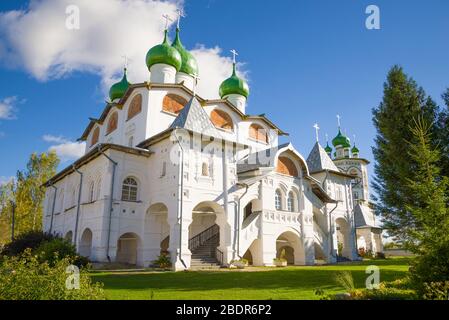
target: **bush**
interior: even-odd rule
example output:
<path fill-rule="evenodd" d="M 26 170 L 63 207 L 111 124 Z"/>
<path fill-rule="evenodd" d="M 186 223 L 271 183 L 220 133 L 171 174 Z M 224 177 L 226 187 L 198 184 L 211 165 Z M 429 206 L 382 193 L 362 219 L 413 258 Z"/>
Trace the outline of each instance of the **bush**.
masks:
<path fill-rule="evenodd" d="M 412 283 L 420 296 L 421 297 L 429 297 L 433 295 L 431 287 L 432 288 L 441 286 L 437 284 L 433 285 L 431 283 L 443 283 L 449 281 L 449 243 L 444 243 L 415 258 L 410 269 L 410 275 Z"/>
<path fill-rule="evenodd" d="M 85 267 L 89 263 L 88 259 L 84 257 L 80 257 L 77 255 L 75 246 L 68 241 L 60 238 L 56 238 L 50 241 L 44 241 L 35 251 L 35 253 L 38 257 L 41 262 L 47 262 L 51 266 L 55 265 L 57 261 L 66 258 L 70 258 L 73 260 L 73 264 L 79 267 Z"/>
<path fill-rule="evenodd" d="M 73 274 L 65 272 L 72 262 L 69 257 L 55 262 L 55 264 L 52 268 L 47 262 L 41 263 L 37 256 L 31 254 L 31 250 L 27 249 L 21 256 L 9 257 L 5 256 L 0 267 L 0 300 L 96 300 L 105 298 L 102 284 L 97 283 L 93 284 L 87 270 L 81 270 L 79 274 L 79 289 L 68 289 L 65 284 Z"/>
<path fill-rule="evenodd" d="M 170 256 L 168 255 L 163 254 L 159 256 L 157 260 L 153 261 L 152 264 L 157 267 L 165 269 L 168 268 L 170 268 L 172 264 L 171 263 Z"/>
<path fill-rule="evenodd" d="M 427 300 L 448 300 L 449 298 L 449 281 L 446 281 L 442 282 L 437 282 L 425 283 L 424 285 L 424 289 L 423 298 Z"/>
<path fill-rule="evenodd" d="M 16 256 L 22 254 L 25 250 L 29 248 L 33 250 L 38 248 L 44 241 L 50 241 L 58 237 L 51 234 L 38 231 L 31 231 L 26 233 L 21 234 L 17 237 L 11 242 L 5 245 L 1 252 L 0 251 L 0 256 Z"/>

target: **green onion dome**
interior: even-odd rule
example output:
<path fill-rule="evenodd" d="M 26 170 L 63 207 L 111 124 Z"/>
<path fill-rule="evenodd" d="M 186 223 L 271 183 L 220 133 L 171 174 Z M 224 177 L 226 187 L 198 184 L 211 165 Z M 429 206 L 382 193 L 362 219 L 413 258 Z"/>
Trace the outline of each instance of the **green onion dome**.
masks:
<path fill-rule="evenodd" d="M 332 152 L 332 148 L 328 145 L 330 144 L 328 142 L 326 146 L 324 149 L 326 152 L 326 153 L 330 154 Z"/>
<path fill-rule="evenodd" d="M 169 65 L 175 67 L 176 71 L 180 70 L 182 63 L 182 59 L 181 55 L 176 48 L 172 47 L 169 43 L 167 37 L 167 30 L 165 30 L 164 41 L 160 44 L 155 46 L 149 50 L 146 56 L 146 63 L 149 70 L 153 65 L 158 64 L 164 64 Z"/>
<path fill-rule="evenodd" d="M 197 62 L 193 55 L 188 51 L 185 49 L 181 42 L 179 34 L 179 28 L 177 28 L 176 31 L 176 36 L 172 46 L 174 48 L 180 53 L 181 59 L 181 65 L 178 71 L 181 72 L 185 73 L 192 76 L 197 76 L 199 75 Z"/>
<path fill-rule="evenodd" d="M 232 76 L 224 81 L 221 85 L 219 89 L 219 94 L 221 98 L 231 94 L 236 94 L 244 96 L 246 98 L 248 98 L 249 94 L 249 89 L 248 85 L 245 80 L 244 80 L 240 78 L 236 75 L 236 66 L 234 62 L 233 67 L 233 71 Z"/>
<path fill-rule="evenodd" d="M 109 95 L 111 101 L 122 98 L 131 84 L 128 82 L 127 77 L 127 70 L 125 67 L 124 72 L 124 74 L 122 79 L 120 82 L 116 83 L 110 88 Z"/>
<path fill-rule="evenodd" d="M 342 134 L 340 128 L 337 135 L 332 141 L 332 143 L 334 147 L 341 146 L 344 148 L 349 148 L 351 147 L 350 143 L 350 139 L 348 138 Z"/>
<path fill-rule="evenodd" d="M 359 154 L 359 150 L 356 146 L 355 143 L 352 149 L 351 148 L 351 153 L 355 154 Z"/>

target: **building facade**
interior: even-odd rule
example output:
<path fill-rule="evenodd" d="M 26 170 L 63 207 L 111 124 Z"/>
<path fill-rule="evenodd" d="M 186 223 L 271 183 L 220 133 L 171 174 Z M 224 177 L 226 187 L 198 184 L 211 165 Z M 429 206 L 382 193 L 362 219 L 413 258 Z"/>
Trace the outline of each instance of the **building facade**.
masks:
<path fill-rule="evenodd" d="M 146 61 L 149 72 L 149 82 L 134 84 L 128 82 L 125 68 L 123 79 L 110 89 L 110 99 L 99 118 L 91 119 L 80 139 L 86 142 L 86 154 L 47 182 L 44 209 L 44 231 L 58 234 L 73 242 L 80 254 L 98 262 L 117 262 L 147 267 L 162 254 L 170 256 L 175 271 L 198 267 L 226 265 L 245 257 L 255 266 L 271 266 L 276 258 L 285 258 L 290 264 L 308 265 L 358 259 L 356 240 L 362 236 L 358 229 L 355 208 L 362 199 L 368 200 L 367 189 L 354 184 L 357 175 L 341 161 L 356 161 L 363 175 L 367 162 L 362 159 L 348 159 L 338 144 L 336 150 L 344 155 L 332 160 L 329 152 L 317 143 L 306 160 L 290 143 L 279 145 L 279 137 L 287 134 L 263 115 L 253 116 L 246 113 L 246 102 L 250 91 L 246 82 L 237 75 L 235 62 L 231 75 L 219 88 L 221 100 L 207 100 L 194 93 L 199 69 L 194 57 L 182 46 L 178 28 L 174 42 L 169 44 L 166 31 L 163 43 L 150 49 Z M 375 230 L 371 226 L 363 235 L 366 245 Z M 353 199 L 356 191 L 360 198 Z"/>

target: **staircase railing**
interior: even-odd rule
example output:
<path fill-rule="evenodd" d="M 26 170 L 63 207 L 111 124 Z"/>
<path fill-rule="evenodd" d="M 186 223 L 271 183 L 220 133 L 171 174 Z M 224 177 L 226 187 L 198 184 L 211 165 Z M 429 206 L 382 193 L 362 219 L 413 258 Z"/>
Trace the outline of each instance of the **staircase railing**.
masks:
<path fill-rule="evenodd" d="M 215 252 L 214 257 L 218 262 L 220 265 L 221 267 L 223 264 L 223 252 L 217 248 L 216 248 Z"/>
<path fill-rule="evenodd" d="M 219 234 L 219 226 L 217 225 L 213 225 L 213 226 L 200 233 L 189 240 L 189 250 L 193 251 L 201 246 L 207 241 L 216 236 Z"/>

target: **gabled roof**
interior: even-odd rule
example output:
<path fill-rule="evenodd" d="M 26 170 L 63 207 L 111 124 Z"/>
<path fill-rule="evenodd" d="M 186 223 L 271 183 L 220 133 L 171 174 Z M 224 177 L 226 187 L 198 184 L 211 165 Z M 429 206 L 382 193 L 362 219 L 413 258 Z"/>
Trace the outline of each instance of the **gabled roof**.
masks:
<path fill-rule="evenodd" d="M 372 227 L 377 228 L 375 221 L 375 218 L 374 213 L 371 208 L 365 205 L 359 203 L 355 206 L 354 211 L 354 216 L 356 228 L 361 228 Z"/>
<path fill-rule="evenodd" d="M 309 155 L 307 161 L 308 166 L 311 173 L 317 172 L 325 170 L 334 171 L 339 171 L 339 170 L 332 160 L 328 155 L 322 146 L 317 142 L 314 146 Z"/>
<path fill-rule="evenodd" d="M 172 129 L 184 129 L 204 135 L 216 138 L 222 139 L 222 137 L 218 131 L 212 123 L 208 115 L 200 104 L 196 97 L 193 97 L 188 103 L 181 111 L 176 118 L 169 128 Z"/>
<path fill-rule="evenodd" d="M 110 149 L 133 155 L 140 156 L 148 157 L 153 153 L 147 150 L 135 147 L 129 147 L 120 145 L 112 144 L 99 144 L 94 148 L 83 156 L 75 161 L 73 164 L 67 167 L 58 173 L 49 180 L 42 185 L 48 187 L 52 185 L 75 171 L 75 168 L 79 169 L 81 167 L 98 157 L 104 152 Z"/>

